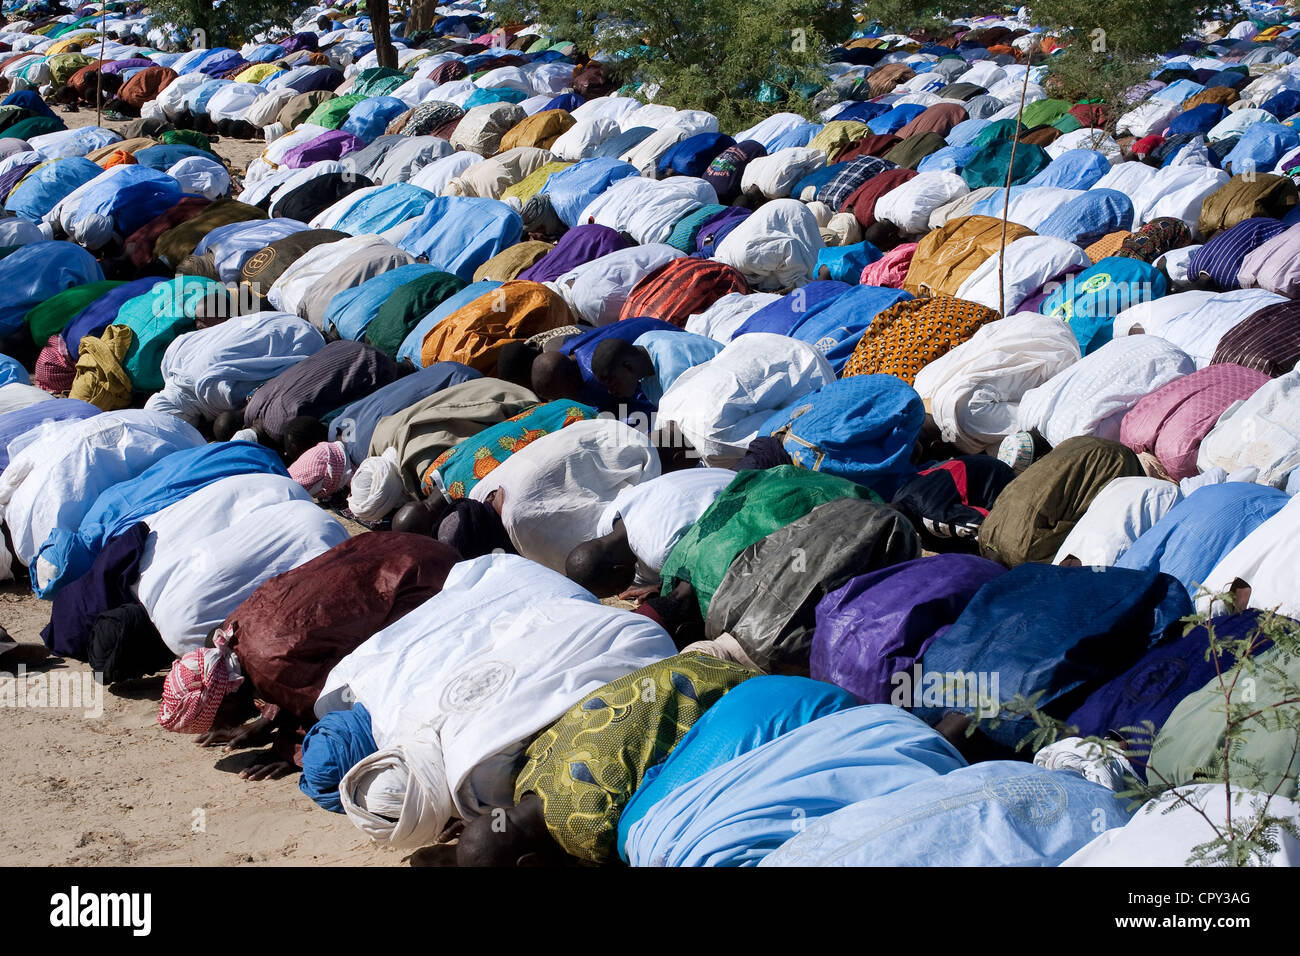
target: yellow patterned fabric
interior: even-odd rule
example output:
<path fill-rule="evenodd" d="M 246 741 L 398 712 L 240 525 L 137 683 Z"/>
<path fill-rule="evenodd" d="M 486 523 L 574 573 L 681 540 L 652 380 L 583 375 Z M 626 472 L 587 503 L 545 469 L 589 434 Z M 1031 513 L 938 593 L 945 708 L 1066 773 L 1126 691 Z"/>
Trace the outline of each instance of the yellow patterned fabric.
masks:
<path fill-rule="evenodd" d="M 523 179 L 506 188 L 501 195 L 501 199 L 516 198 L 521 202 L 525 202 L 539 192 L 546 184 L 551 175 L 569 167 L 572 163 L 556 161 L 545 164 Z"/>
<path fill-rule="evenodd" d="M 1125 240 L 1132 236 L 1132 232 L 1125 230 L 1108 233 L 1084 249 L 1085 254 L 1095 264 L 1104 258 L 1116 255 L 1122 247 Z"/>
<path fill-rule="evenodd" d="M 486 280 L 503 282 L 515 279 L 519 273 L 530 267 L 553 248 L 553 244 L 538 240 L 526 240 L 511 246 L 494 256 L 478 268 L 473 275 L 473 281 L 478 282 Z"/>
<path fill-rule="evenodd" d="M 996 311 L 971 301 L 945 296 L 901 301 L 875 317 L 860 339 L 840 378 L 870 374 L 888 374 L 896 376 L 911 385 L 923 367 L 969 339 L 983 324 L 1000 318 Z"/>
<path fill-rule="evenodd" d="M 867 124 L 856 121 L 834 120 L 827 123 L 809 143 L 809 148 L 818 149 L 827 154 L 827 162 L 832 163 L 839 154 L 871 132 Z"/>
<path fill-rule="evenodd" d="M 568 854 L 583 860 L 601 863 L 615 856 L 619 816 L 649 768 L 663 761 L 706 710 L 755 672 L 733 663 L 694 652 L 665 659 L 603 686 L 580 701 L 529 746 L 524 767 L 516 778 L 515 798 L 517 803 L 530 791 L 540 797 L 548 831 Z"/>
<path fill-rule="evenodd" d="M 257 63 L 238 73 L 234 81 L 238 82 L 256 84 L 260 83 L 268 77 L 278 72 L 281 68 L 278 63 Z"/>

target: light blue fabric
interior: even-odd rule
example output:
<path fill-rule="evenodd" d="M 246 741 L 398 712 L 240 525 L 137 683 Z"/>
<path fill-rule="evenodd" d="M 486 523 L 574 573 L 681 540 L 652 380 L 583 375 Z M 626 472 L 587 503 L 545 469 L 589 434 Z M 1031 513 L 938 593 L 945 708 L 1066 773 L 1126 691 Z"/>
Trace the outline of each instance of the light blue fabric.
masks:
<path fill-rule="evenodd" d="M 842 372 L 867 327 L 879 313 L 901 301 L 910 300 L 914 296 L 902 290 L 858 285 L 820 305 L 810 308 L 804 318 L 789 334 L 793 337 L 811 345 L 825 356 L 837 376 Z"/>
<path fill-rule="evenodd" d="M 220 253 L 216 265 L 219 273 L 218 277 L 222 282 L 236 281 L 245 262 L 255 253 L 271 243 L 295 233 L 308 230 L 309 226 L 297 220 L 281 217 L 237 222 L 215 228 L 206 234 L 195 247 L 195 255 L 202 256 L 211 249 Z"/>
<path fill-rule="evenodd" d="M 70 157 L 53 160 L 43 164 L 30 171 L 9 194 L 4 208 L 27 221 L 39 222 L 62 198 L 105 171 L 95 163 L 81 157 Z"/>
<path fill-rule="evenodd" d="M 221 79 L 211 79 L 186 92 L 181 99 L 181 107 L 190 111 L 196 115 L 205 115 L 207 111 L 207 104 L 216 93 L 227 86 L 232 85 L 232 81 Z"/>
<path fill-rule="evenodd" d="M 1057 866 L 1105 830 L 1123 826 L 1129 818 L 1124 801 L 1107 788 L 1071 771 L 1046 769 L 1020 761 L 990 761 L 977 764 L 845 807 L 812 824 L 762 861 L 761 866 Z"/>
<path fill-rule="evenodd" d="M 102 281 L 104 277 L 99 263 L 87 250 L 69 241 L 42 241 L 27 244 L 0 260 L 0 289 L 5 290 L 0 297 L 0 335 L 9 335 L 24 327 L 27 312 L 47 299 L 73 286 Z"/>
<path fill-rule="evenodd" d="M 1180 103 L 1202 91 L 1205 86 L 1189 79 L 1180 79 L 1159 90 L 1152 94 L 1151 99 L 1165 100 L 1171 102 Z"/>
<path fill-rule="evenodd" d="M 813 274 L 821 278 L 857 284 L 864 268 L 882 257 L 882 252 L 869 242 L 865 241 L 854 244 L 837 246 L 828 246 L 819 251 Z M 827 275 L 823 277 L 821 271 L 824 267 L 827 271 Z"/>
<path fill-rule="evenodd" d="M 723 349 L 723 344 L 705 336 L 682 331 L 673 332 L 653 331 L 643 334 L 634 340 L 633 344 L 647 349 L 656 370 L 655 375 L 641 380 L 641 389 L 646 399 L 657 406 L 665 392 L 682 373 L 691 368 L 709 361 Z"/>
<path fill-rule="evenodd" d="M 267 43 L 256 47 L 246 55 L 247 62 L 257 64 L 275 61 L 286 55 L 285 48 L 277 44 Z"/>
<path fill-rule="evenodd" d="M 56 526 L 38 550 L 35 560 L 32 587 L 38 597 L 50 599 L 66 584 L 84 574 L 110 538 L 168 506 L 223 478 L 246 474 L 273 474 L 288 478 L 288 473 L 278 455 L 268 447 L 250 442 L 236 441 L 214 443 L 172 452 L 131 479 L 111 486 L 97 497 L 82 519 L 76 533 Z"/>
<path fill-rule="evenodd" d="M 954 147 L 961 147 L 968 146 L 987 126 L 991 125 L 991 120 L 977 118 L 963 121 L 952 128 L 945 139 L 948 145 Z"/>
<path fill-rule="evenodd" d="M 447 298 L 417 324 L 403 341 L 397 356 L 398 361 L 408 359 L 417 367 L 422 367 L 422 342 L 432 328 L 444 318 L 483 295 L 500 287 L 503 283 L 490 280 L 483 280 L 469 284 L 459 292 Z"/>
<path fill-rule="evenodd" d="M 1293 128 L 1271 122 L 1256 122 L 1249 127 L 1223 160 L 1222 168 L 1234 175 L 1243 174 L 1250 171 L 1269 172 L 1288 153 L 1300 145 L 1300 135 Z"/>
<path fill-rule="evenodd" d="M 375 96 L 360 101 L 352 107 L 340 129 L 356 136 L 367 144 L 383 134 L 389 122 L 408 110 L 410 106 L 402 100 L 392 96 Z"/>
<path fill-rule="evenodd" d="M 361 198 L 331 227 L 354 236 L 381 233 L 421 214 L 436 196 L 431 192 L 406 182 L 385 185 Z"/>
<path fill-rule="evenodd" d="M 411 374 L 403 376 L 367 396 L 345 406 L 337 412 L 329 423 L 329 441 L 343 441 L 350 461 L 355 468 L 366 458 L 374 430 L 381 418 L 401 411 L 437 392 L 463 382 L 482 377 L 478 371 L 459 362 L 439 362 Z"/>
<path fill-rule="evenodd" d="M 1111 169 L 1111 163 L 1103 154 L 1095 150 L 1085 149 L 1072 149 L 1059 155 L 1027 183 L 1031 186 L 1052 186 L 1070 189 L 1088 189 L 1105 175 Z"/>
<path fill-rule="evenodd" d="M 1088 189 L 1083 195 L 1059 206 L 1036 226 L 1035 231 L 1038 235 L 1064 239 L 1081 246 L 1086 246 L 1110 233 L 1132 228 L 1134 211 L 1132 201 L 1127 195 L 1115 189 Z"/>
<path fill-rule="evenodd" d="M 520 241 L 523 227 L 521 217 L 503 201 L 478 197 L 440 196 L 430 201 L 424 213 L 414 223 L 399 244 L 400 248 L 417 258 L 423 258 L 436 267 L 469 281 L 478 267 L 504 249 Z"/>
<path fill-rule="evenodd" d="M 811 141 L 823 128 L 822 124 L 807 123 L 807 124 L 788 130 L 774 138 L 767 146 L 767 151 L 770 155 L 782 149 L 797 147 L 806 147 Z"/>
<path fill-rule="evenodd" d="M 1248 482 L 1226 482 L 1200 487 L 1178 502 L 1134 542 L 1114 564 L 1120 568 L 1162 571 L 1176 578 L 1193 598 L 1216 564 L 1250 533 L 1279 511 L 1290 499 L 1285 491 Z"/>
<path fill-rule="evenodd" d="M 843 807 L 939 777 L 967 765 L 965 760 L 940 734 L 904 710 L 888 705 L 867 705 L 844 710 L 811 721 L 703 773 L 655 802 L 629 829 L 624 844 L 628 861 L 635 866 L 752 866 L 804 828 Z M 693 748 L 719 746 L 707 736 L 697 737 L 690 748 L 679 745 L 664 762 L 662 773 L 668 774 L 676 760 L 690 760 Z"/>
<path fill-rule="evenodd" d="M 792 730 L 827 715 L 856 707 L 857 703 L 851 694 L 831 684 L 803 677 L 759 675 L 738 685 L 704 713 L 678 743 L 679 756 L 649 767 L 620 817 L 618 833 L 618 853 L 626 862 L 625 841 L 631 826 L 663 797 L 707 772 Z M 732 698 L 741 688 L 746 692 Z"/>
<path fill-rule="evenodd" d="M 326 330 L 335 329 L 341 338 L 361 340 L 381 307 L 398 288 L 429 273 L 439 271 L 435 267 L 425 264 L 414 263 L 396 268 L 368 279 L 360 284 L 336 293 L 330 300 L 322 320 Z"/>
<path fill-rule="evenodd" d="M 616 182 L 640 174 L 634 165 L 614 159 L 601 157 L 583 160 L 551 175 L 539 192 L 548 196 L 556 216 L 571 229 L 579 224 L 579 216 L 589 203 Z"/>
<path fill-rule="evenodd" d="M 942 148 L 925 157 L 916 167 L 918 173 L 950 171 L 959 173 L 965 166 L 979 152 L 977 147 L 967 145 L 955 146 L 950 145 Z"/>
<path fill-rule="evenodd" d="M 1009 191 L 1002 187 L 996 187 L 996 191 L 984 197 L 971 206 L 968 215 L 975 215 L 986 216 L 1000 219 L 1008 193 L 1012 202 L 1029 190 L 1034 189 L 1028 183 L 1010 186 Z"/>
<path fill-rule="evenodd" d="M 347 771 L 378 749 L 372 733 L 370 715 L 360 702 L 354 702 L 350 709 L 330 711 L 308 730 L 302 742 L 302 773 L 299 786 L 301 791 L 326 810 L 340 814 L 344 812 L 338 788 Z"/>
<path fill-rule="evenodd" d="M 27 385 L 31 384 L 30 377 L 26 369 L 15 359 L 7 355 L 0 354 L 0 386 L 15 383 Z"/>

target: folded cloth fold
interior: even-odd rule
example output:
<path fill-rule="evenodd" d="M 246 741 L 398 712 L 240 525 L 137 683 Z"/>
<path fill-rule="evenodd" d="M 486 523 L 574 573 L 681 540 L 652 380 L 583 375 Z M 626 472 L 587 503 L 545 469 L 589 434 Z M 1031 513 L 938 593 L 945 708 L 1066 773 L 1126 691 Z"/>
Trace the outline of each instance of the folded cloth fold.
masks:
<path fill-rule="evenodd" d="M 358 762 L 343 777 L 339 789 L 343 810 L 355 825 L 377 842 L 397 848 L 417 848 L 434 842 L 454 813 L 450 789 L 446 777 L 441 748 L 435 742 L 411 740 L 376 752 Z"/>

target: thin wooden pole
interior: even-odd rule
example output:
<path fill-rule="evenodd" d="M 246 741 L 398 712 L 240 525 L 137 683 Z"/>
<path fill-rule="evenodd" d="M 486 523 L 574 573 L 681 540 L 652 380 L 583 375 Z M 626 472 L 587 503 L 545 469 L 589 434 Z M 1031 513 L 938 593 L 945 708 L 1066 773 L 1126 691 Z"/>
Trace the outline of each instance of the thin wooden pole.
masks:
<path fill-rule="evenodd" d="M 107 0 L 103 0 L 101 19 L 101 48 L 99 56 L 100 66 L 96 73 L 97 81 L 97 107 L 96 126 L 102 125 L 103 93 L 102 83 L 103 79 L 102 69 L 106 45 L 106 34 Z"/>
<path fill-rule="evenodd" d="M 1013 176 L 1014 164 L 1019 137 L 1019 128 L 1025 102 L 1030 69 L 1030 54 L 1026 52 L 1025 71 L 1017 114 L 1015 120 L 1016 125 L 1007 173 L 1004 184 L 1004 203 L 1002 217 L 998 270 L 999 286 L 999 316 L 1005 317 L 1004 259 L 1009 213 L 1009 193 Z"/>

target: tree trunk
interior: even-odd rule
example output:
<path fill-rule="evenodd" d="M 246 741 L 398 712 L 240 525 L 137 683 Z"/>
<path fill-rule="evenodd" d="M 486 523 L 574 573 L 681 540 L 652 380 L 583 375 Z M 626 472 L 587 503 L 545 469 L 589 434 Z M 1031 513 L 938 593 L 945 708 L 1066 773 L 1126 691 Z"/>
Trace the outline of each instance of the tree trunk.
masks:
<path fill-rule="evenodd" d="M 396 68 L 398 64 L 396 52 L 391 42 L 388 0 L 369 0 L 367 11 L 370 16 L 372 33 L 374 40 L 378 63 L 382 67 Z"/>
<path fill-rule="evenodd" d="M 438 4 L 436 0 L 412 0 L 409 33 L 413 34 L 414 32 L 431 28 L 437 18 L 436 8 Z"/>

